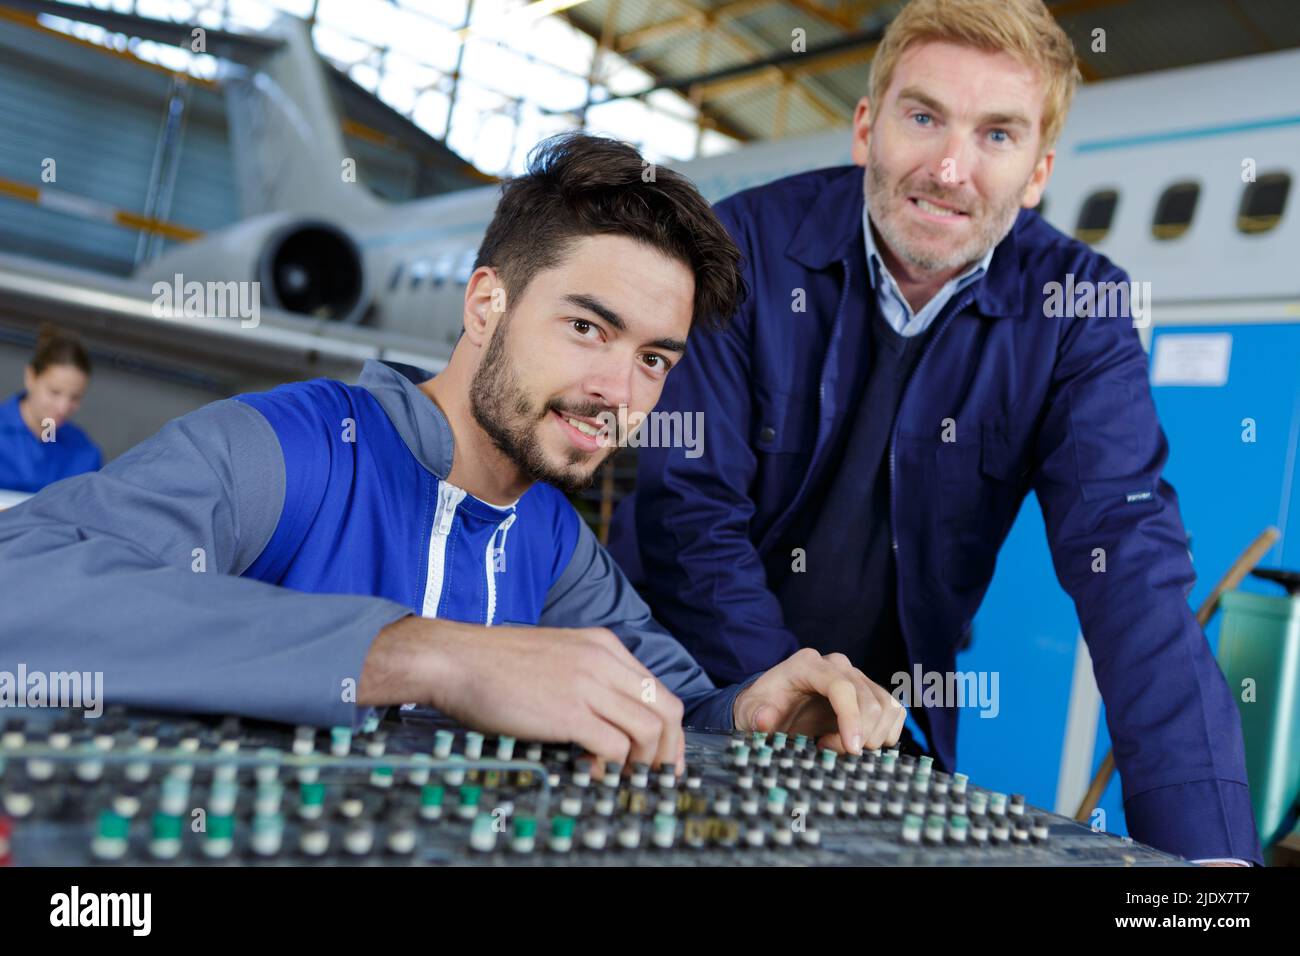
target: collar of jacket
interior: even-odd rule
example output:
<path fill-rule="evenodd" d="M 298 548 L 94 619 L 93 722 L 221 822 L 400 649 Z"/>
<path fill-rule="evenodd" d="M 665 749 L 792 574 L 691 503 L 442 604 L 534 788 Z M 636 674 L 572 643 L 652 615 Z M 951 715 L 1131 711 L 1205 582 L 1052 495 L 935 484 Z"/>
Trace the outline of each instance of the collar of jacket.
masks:
<path fill-rule="evenodd" d="M 830 175 L 786 248 L 786 255 L 811 269 L 824 269 L 851 256 L 863 227 L 863 168 L 856 166 L 845 166 Z M 995 249 L 987 274 L 973 286 L 973 307 L 982 314 L 991 317 L 1014 316 L 1022 313 L 1022 281 L 1017 235 L 1029 210 L 1022 209 L 1011 229 Z"/>
<path fill-rule="evenodd" d="M 434 373 L 414 366 L 395 362 L 370 359 L 365 362 L 357 384 L 367 389 L 381 405 L 412 453 L 422 465 L 443 481 L 452 469 L 454 445 L 452 430 L 442 410 L 417 386 L 433 377 Z"/>

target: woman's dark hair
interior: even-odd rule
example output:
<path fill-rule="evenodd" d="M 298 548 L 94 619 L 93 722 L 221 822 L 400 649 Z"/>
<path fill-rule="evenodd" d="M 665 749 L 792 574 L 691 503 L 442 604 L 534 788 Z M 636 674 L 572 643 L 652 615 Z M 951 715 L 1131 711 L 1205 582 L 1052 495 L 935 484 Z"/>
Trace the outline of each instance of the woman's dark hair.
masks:
<path fill-rule="evenodd" d="M 41 375 L 49 366 L 66 365 L 73 365 L 89 376 L 91 372 L 91 364 L 87 353 L 76 336 L 62 331 L 50 323 L 42 323 L 37 330 L 37 340 L 33 356 L 29 363 L 36 375 Z"/>
<path fill-rule="evenodd" d="M 521 296 L 535 274 L 560 262 L 573 241 L 589 235 L 620 235 L 635 239 L 690 266 L 695 278 L 693 320 L 719 328 L 736 312 L 747 293 L 740 269 L 741 253 L 704 198 L 687 178 L 669 169 L 649 165 L 635 148 L 612 139 L 570 132 L 545 139 L 530 152 L 526 174 L 507 181 L 478 253 L 474 268 L 488 266 L 497 270 L 510 296 Z"/>

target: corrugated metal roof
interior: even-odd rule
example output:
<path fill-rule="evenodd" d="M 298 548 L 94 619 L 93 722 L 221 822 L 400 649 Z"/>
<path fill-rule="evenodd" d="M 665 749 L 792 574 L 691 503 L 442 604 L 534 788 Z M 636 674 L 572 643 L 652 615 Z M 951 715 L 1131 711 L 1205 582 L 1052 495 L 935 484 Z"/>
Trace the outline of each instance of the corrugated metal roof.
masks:
<path fill-rule="evenodd" d="M 867 90 L 872 32 L 882 28 L 904 4 L 897 0 L 589 0 L 564 14 L 571 22 L 596 38 L 611 30 L 615 49 L 661 82 L 676 82 L 740 68 L 741 72 L 703 84 L 703 112 L 721 129 L 746 140 L 804 134 L 848 123 L 856 100 Z M 1058 0 L 1048 3 L 1076 45 L 1085 79 L 1091 82 L 1300 46 L 1300 6 L 1293 0 Z M 808 51 L 855 36 L 861 41 L 850 48 L 803 64 L 797 60 L 766 68 L 742 69 L 790 52 L 795 29 L 800 29 Z M 1105 30 L 1105 51 L 1093 51 L 1093 30 Z M 781 84 L 792 86 L 782 108 Z"/>

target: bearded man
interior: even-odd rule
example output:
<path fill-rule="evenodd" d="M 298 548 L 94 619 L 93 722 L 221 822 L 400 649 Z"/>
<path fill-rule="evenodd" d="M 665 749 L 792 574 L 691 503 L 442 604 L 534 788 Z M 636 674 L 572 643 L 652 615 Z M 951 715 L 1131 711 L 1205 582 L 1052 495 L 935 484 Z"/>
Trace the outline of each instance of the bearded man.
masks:
<path fill-rule="evenodd" d="M 877 685 L 893 687 L 915 671 L 950 676 L 994 571 L 996 556 L 1029 489 L 1038 495 L 1059 580 L 1075 601 L 1106 710 L 1133 837 L 1195 860 L 1262 861 L 1248 790 L 1237 707 L 1186 600 L 1194 579 L 1175 493 L 1160 477 L 1168 449 L 1150 396 L 1145 355 L 1128 309 L 1103 310 L 1129 277 L 1104 257 L 1047 224 L 1037 213 L 1078 76 L 1073 46 L 1041 0 L 914 0 L 893 19 L 873 59 L 869 89 L 853 115 L 853 165 L 801 174 L 730 197 L 715 208 L 744 255 L 751 296 L 721 333 L 700 335 L 664 390 L 660 412 L 704 415 L 703 455 L 647 446 L 639 454 L 637 491 L 617 512 L 609 547 L 660 619 L 719 682 L 742 682 L 802 648 L 845 657 Z M 941 768 L 955 769 L 959 695 L 932 701 L 915 689 L 907 704 Z M 1093 294 L 1066 315 L 1052 306 L 1051 291 L 1069 283 Z"/>
<path fill-rule="evenodd" d="M 358 727 L 381 706 L 410 703 L 434 708 L 477 730 L 546 741 L 574 742 L 604 761 L 682 768 L 684 726 L 810 734 L 824 747 L 856 753 L 897 743 L 907 710 L 840 657 L 802 650 L 747 683 L 719 688 L 656 621 L 562 492 L 584 487 L 619 443 L 598 434 L 595 417 L 621 407 L 649 413 L 695 325 L 732 313 L 743 295 L 736 247 L 690 181 L 665 169 L 647 183 L 640 153 L 614 140 L 573 133 L 546 140 L 532 153 L 528 173 L 507 182 L 465 290 L 462 337 L 440 374 L 395 362 L 367 361 L 356 385 L 321 377 L 218 401 L 182 416 L 96 473 L 64 479 L 0 515 L 0 653 L 34 671 L 102 672 L 105 703 L 192 712 L 229 713 L 305 725 Z"/>

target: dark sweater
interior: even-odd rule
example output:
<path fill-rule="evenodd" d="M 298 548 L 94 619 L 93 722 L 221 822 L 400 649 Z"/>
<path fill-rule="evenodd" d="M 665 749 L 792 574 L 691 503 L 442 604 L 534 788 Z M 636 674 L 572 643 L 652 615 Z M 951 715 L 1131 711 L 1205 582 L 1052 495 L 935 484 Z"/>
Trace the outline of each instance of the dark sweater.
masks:
<path fill-rule="evenodd" d="M 934 326 L 913 337 L 902 337 L 883 319 L 872 295 L 873 311 L 869 318 L 870 334 L 857 412 L 845 429 L 802 513 L 795 518 L 778 554 L 789 556 L 794 548 L 805 549 L 806 571 L 794 571 L 788 561 L 773 579 L 773 590 L 782 604 L 786 626 L 806 645 L 825 653 L 842 652 L 875 682 L 892 692 L 891 675 L 910 668 L 897 611 L 896 567 L 891 543 L 889 447 L 892 428 L 905 384 L 924 351 Z M 827 590 L 824 571 L 833 564 L 839 570 L 835 577 L 857 581 L 858 587 Z"/>

